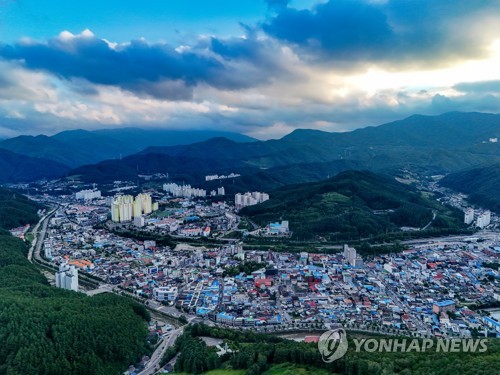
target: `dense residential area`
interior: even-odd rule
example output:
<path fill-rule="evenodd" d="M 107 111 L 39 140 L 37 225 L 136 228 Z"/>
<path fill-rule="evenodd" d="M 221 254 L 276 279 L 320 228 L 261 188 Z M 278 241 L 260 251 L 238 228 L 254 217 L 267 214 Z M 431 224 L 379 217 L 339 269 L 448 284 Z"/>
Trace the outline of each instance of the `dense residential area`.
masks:
<path fill-rule="evenodd" d="M 376 331 L 398 332 L 425 337 L 471 337 L 486 333 L 499 334 L 498 316 L 489 317 L 477 309 L 499 303 L 498 282 L 498 264 L 500 257 L 497 215 L 490 213 L 490 220 L 481 232 L 424 240 L 414 239 L 401 244 L 399 251 L 387 253 L 359 253 L 353 245 L 336 245 L 325 254 L 314 247 L 298 252 L 276 251 L 271 244 L 267 251 L 246 242 L 246 235 L 252 242 L 252 234 L 260 229 L 239 229 L 244 218 L 229 197 L 220 196 L 208 197 L 192 196 L 180 197 L 170 191 L 154 190 L 144 196 L 154 196 L 160 204 L 146 215 L 141 209 L 125 222 L 114 222 L 111 211 L 118 200 L 99 194 L 84 194 L 80 191 L 67 196 L 39 198 L 41 204 L 56 207 L 48 220 L 47 233 L 40 252 L 43 261 L 58 267 L 65 264 L 77 269 L 79 274 L 93 277 L 100 282 L 102 291 L 114 290 L 129 293 L 153 305 L 160 303 L 175 316 L 183 315 L 206 320 L 222 326 L 250 328 L 265 331 L 303 327 L 327 328 L 341 323 Z M 463 211 L 463 216 L 471 228 L 477 226 L 463 195 L 453 193 L 431 182 L 431 188 L 442 195 L 441 200 Z M 224 238 L 235 231 L 247 233 L 242 239 Z M 201 228 L 196 234 L 186 235 L 186 229 Z M 444 303 L 449 307 L 443 310 L 439 307 Z M 167 235 L 170 243 L 161 242 Z M 483 214 L 476 210 L 476 219 Z M 141 240 L 141 235 L 151 239 Z"/>

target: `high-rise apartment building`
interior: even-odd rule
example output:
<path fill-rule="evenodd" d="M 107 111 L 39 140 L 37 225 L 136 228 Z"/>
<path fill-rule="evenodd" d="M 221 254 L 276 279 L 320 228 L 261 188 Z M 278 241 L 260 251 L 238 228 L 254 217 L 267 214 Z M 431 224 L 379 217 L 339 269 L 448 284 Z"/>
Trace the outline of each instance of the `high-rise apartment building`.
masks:
<path fill-rule="evenodd" d="M 69 266 L 66 262 L 59 265 L 59 269 L 55 276 L 56 276 L 56 287 L 65 289 L 69 290 L 78 291 L 78 271 L 74 265 Z"/>

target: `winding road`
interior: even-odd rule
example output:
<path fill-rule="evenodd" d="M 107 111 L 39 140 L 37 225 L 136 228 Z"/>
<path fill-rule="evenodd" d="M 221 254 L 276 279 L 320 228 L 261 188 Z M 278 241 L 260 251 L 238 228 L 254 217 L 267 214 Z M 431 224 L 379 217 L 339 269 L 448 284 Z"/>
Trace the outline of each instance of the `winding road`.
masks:
<path fill-rule="evenodd" d="M 33 263 L 33 254 L 36 260 L 42 262 L 43 260 L 40 255 L 41 247 L 45 238 L 47 228 L 49 220 L 53 214 L 57 211 L 58 207 L 54 208 L 48 213 L 43 217 L 39 221 L 34 228 L 32 232 L 34 236 L 33 241 L 28 253 L 28 260 Z M 39 232 L 40 225 L 42 225 L 42 230 Z"/>
<path fill-rule="evenodd" d="M 139 375 L 152 375 L 159 371 L 160 367 L 160 363 L 162 358 L 166 351 L 169 347 L 173 346 L 176 340 L 183 332 L 183 328 L 182 327 L 175 330 L 171 331 L 168 337 L 164 339 L 157 348 L 152 355 L 150 360 L 147 363 L 145 367 L 142 371 L 137 374 Z"/>

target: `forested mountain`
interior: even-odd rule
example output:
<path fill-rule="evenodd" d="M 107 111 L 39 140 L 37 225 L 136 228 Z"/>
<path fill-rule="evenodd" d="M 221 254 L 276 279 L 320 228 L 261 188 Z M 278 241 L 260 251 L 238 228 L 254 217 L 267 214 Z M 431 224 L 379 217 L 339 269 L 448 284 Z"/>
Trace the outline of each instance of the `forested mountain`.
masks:
<path fill-rule="evenodd" d="M 146 328 L 144 322 L 148 317 L 147 311 L 140 305 L 124 298 L 108 294 L 88 297 L 84 294 L 51 287 L 44 276 L 26 259 L 27 247 L 21 240 L 11 236 L 0 228 L 0 342 L 0 374 L 20 374 L 27 375 L 50 374 L 117 374 L 122 372 L 132 363 L 137 363 L 142 353 L 146 352 Z M 34 220 L 33 214 L 34 206 L 17 194 L 1 189 L 0 194 L 0 226 L 9 229 L 14 224 L 3 217 L 6 213 L 10 215 L 13 209 L 24 211 L 24 216 L 19 216 L 18 224 L 25 224 Z M 15 200 L 18 204 L 3 205 L 8 200 Z"/>
<path fill-rule="evenodd" d="M 440 185 L 468 194 L 469 201 L 483 207 L 500 213 L 500 163 L 496 163 L 454 173 L 447 176 L 440 181 Z"/>
<path fill-rule="evenodd" d="M 76 130 L 66 136 L 63 134 L 50 137 L 44 135 L 32 136 L 21 136 L 0 142 L 0 148 L 8 150 L 19 154 L 37 158 L 43 158 L 57 162 L 69 167 L 73 168 L 83 164 L 87 164 L 96 163 L 104 159 L 119 158 L 120 151 L 113 139 L 93 134 L 89 132 Z"/>
<path fill-rule="evenodd" d="M 287 186 L 271 192 L 269 201 L 242 209 L 241 215 L 249 217 L 262 226 L 274 221 L 288 220 L 295 239 L 302 240 L 321 237 L 330 240 L 356 240 L 398 230 L 402 226 L 422 228 L 433 219 L 433 209 L 438 214 L 431 227 L 435 229 L 452 228 L 461 228 L 461 213 L 425 197 L 414 189 L 391 178 L 364 171 L 347 171 L 325 181 Z"/>
<path fill-rule="evenodd" d="M 27 224 L 33 224 L 37 222 L 39 218 L 38 217 L 37 212 L 40 206 L 23 195 L 11 190 L 0 188 L 0 228 L 10 229 Z"/>
<path fill-rule="evenodd" d="M 240 134 L 228 132 L 193 130 L 186 131 L 176 130 L 125 128 L 118 129 L 108 129 L 92 131 L 80 130 L 64 131 L 49 137 L 44 135 L 32 136 L 22 136 L 0 141 L 0 149 L 5 149 L 23 155 L 55 161 L 69 167 L 74 168 L 86 164 L 93 164 L 108 159 L 117 159 L 140 151 L 148 146 L 167 146 L 192 143 L 201 141 L 216 137 L 225 137 L 242 143 L 255 140 Z"/>
<path fill-rule="evenodd" d="M 267 169 L 261 169 L 234 159 L 230 161 L 222 158 L 215 158 L 211 155 L 194 157 L 188 156 L 173 156 L 152 153 L 150 154 L 138 154 L 127 157 L 120 161 L 108 160 L 95 165 L 83 166 L 69 172 L 73 176 L 78 176 L 82 181 L 99 183 L 120 180 L 136 180 L 138 174 L 167 173 L 172 181 L 194 185 L 198 187 L 203 187 L 211 190 L 221 185 L 221 181 L 205 182 L 205 176 L 211 174 L 223 174 L 238 173 L 242 176 L 223 183 L 228 194 L 254 189 L 269 190 L 292 183 L 317 181 L 334 175 L 342 171 L 353 169 L 361 169 L 363 165 L 354 161 L 341 160 L 323 163 L 300 163 Z"/>
<path fill-rule="evenodd" d="M 415 115 L 403 120 L 374 127 L 369 127 L 342 133 L 332 133 L 315 130 L 298 129 L 281 139 L 243 144 L 237 144 L 228 140 L 214 139 L 199 143 L 184 146 L 164 147 L 150 147 L 140 153 L 159 153 L 175 156 L 187 156 L 196 157 L 207 155 L 217 158 L 242 160 L 249 164 L 264 168 L 300 163 L 323 162 L 342 159 L 355 160 L 371 165 L 375 168 L 382 168 L 394 165 L 414 164 L 419 166 L 446 170 L 455 169 L 461 165 L 484 159 L 484 153 L 500 156 L 498 149 L 491 149 L 486 141 L 491 137 L 500 136 L 500 115 L 476 113 L 462 113 L 455 112 L 436 116 L 427 116 Z"/>
<path fill-rule="evenodd" d="M 14 153 L 6 150 L 0 149 L 0 182 L 26 182 L 46 178 L 50 179 L 54 178 L 58 178 L 65 175 L 69 168 L 57 162 L 50 160 L 39 158 L 35 158 Z"/>
<path fill-rule="evenodd" d="M 223 138 L 216 138 L 193 144 L 168 147 L 150 147 L 123 160 L 108 161 L 92 166 L 88 166 L 72 171 L 71 174 L 83 175 L 84 179 L 90 181 L 96 176 L 112 175 L 118 171 L 126 178 L 133 179 L 137 174 L 138 168 L 142 171 L 177 173 L 176 166 L 191 160 L 211 160 L 199 168 L 186 164 L 182 170 L 186 174 L 199 174 L 223 173 L 222 169 L 243 174 L 256 173 L 264 170 L 270 179 L 274 179 L 274 168 L 287 168 L 300 165 L 314 165 L 316 170 L 327 172 L 318 177 L 325 179 L 330 172 L 329 168 L 333 162 L 348 162 L 356 165 L 356 169 L 360 168 L 375 171 L 393 171 L 400 168 L 405 168 L 434 174 L 451 172 L 492 160 L 500 160 L 500 152 L 487 139 L 500 136 L 500 115 L 495 115 L 476 113 L 448 113 L 440 116 L 412 116 L 404 120 L 375 127 L 370 127 L 344 133 L 331 133 L 314 130 L 297 130 L 279 140 L 239 143 Z M 302 182 L 302 171 L 308 171 L 299 167 L 295 172 L 291 172 L 287 178 L 287 183 Z M 164 155 L 154 157 L 158 163 L 147 164 L 153 155 Z M 112 176 L 107 179 L 112 182 Z M 282 182 L 278 181 L 276 187 Z"/>

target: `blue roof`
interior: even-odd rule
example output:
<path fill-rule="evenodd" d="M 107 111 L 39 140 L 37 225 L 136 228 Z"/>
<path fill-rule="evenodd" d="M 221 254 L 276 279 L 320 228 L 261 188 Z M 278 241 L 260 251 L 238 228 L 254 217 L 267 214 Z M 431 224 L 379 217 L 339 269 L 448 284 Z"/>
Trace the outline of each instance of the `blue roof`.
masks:
<path fill-rule="evenodd" d="M 500 327 L 500 323 L 488 317 L 485 317 L 484 320 L 485 320 L 496 327 Z"/>
<path fill-rule="evenodd" d="M 456 303 L 452 300 L 446 300 L 442 301 L 433 303 L 439 307 L 443 307 L 448 306 Z"/>
<path fill-rule="evenodd" d="M 216 315 L 218 316 L 217 317 L 225 319 L 234 319 L 234 317 L 230 315 L 228 315 L 224 313 L 220 313 Z"/>
<path fill-rule="evenodd" d="M 206 315 L 210 310 L 205 308 L 199 307 L 198 309 L 197 307 L 196 314 L 199 315 Z"/>

